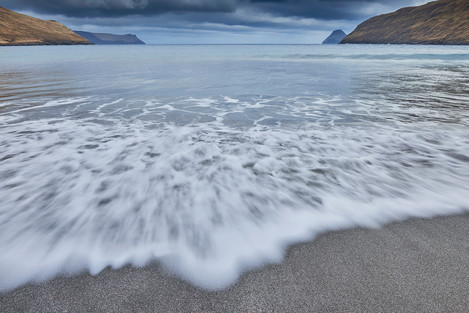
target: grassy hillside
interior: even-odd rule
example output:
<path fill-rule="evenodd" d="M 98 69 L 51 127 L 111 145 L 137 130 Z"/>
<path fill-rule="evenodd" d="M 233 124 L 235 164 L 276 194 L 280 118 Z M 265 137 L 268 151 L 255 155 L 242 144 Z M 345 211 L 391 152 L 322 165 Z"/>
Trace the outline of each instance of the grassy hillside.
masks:
<path fill-rule="evenodd" d="M 46 21 L 29 16 L 17 13 L 4 8 L 0 7 L 0 45 L 59 45 L 82 44 L 91 44 L 88 40 L 74 33 L 74 32 L 63 25 L 55 21 Z"/>
<path fill-rule="evenodd" d="M 347 43 L 396 44 L 451 44 L 464 45 L 469 44 L 469 0 L 440 0 L 416 7 L 409 7 L 401 9 L 393 13 L 377 16 L 370 19 L 362 23 L 351 33 L 343 39 L 342 43 Z"/>

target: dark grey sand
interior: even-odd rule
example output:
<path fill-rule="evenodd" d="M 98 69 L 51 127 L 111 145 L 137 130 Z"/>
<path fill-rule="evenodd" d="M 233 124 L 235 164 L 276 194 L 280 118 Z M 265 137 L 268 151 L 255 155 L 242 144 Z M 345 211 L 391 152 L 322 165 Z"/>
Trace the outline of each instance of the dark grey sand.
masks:
<path fill-rule="evenodd" d="M 156 265 L 138 269 L 129 267 L 118 270 L 106 270 L 96 276 L 86 274 L 69 278 L 61 277 L 45 283 L 28 285 L 0 295 L 0 312 L 104 312 L 322 312 L 339 311 L 398 312 L 405 311 L 434 312 L 469 312 L 469 214 L 428 220 L 415 219 L 389 225 L 379 230 L 355 229 L 329 233 L 321 236 L 312 242 L 296 245 L 290 249 L 284 261 L 280 264 L 268 266 L 245 274 L 236 284 L 224 291 L 212 292 L 201 290 L 183 281 L 166 274 Z"/>

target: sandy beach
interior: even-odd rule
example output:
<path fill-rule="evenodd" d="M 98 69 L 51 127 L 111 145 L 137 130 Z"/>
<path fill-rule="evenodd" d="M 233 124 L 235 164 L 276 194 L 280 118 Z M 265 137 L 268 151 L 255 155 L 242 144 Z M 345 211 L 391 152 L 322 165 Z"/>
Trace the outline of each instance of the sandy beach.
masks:
<path fill-rule="evenodd" d="M 44 283 L 26 285 L 0 295 L 0 311 L 5 312 L 207 312 L 295 312 L 374 311 L 389 312 L 418 311 L 434 312 L 438 311 L 465 312 L 469 306 L 469 215 L 429 219 L 416 219 L 390 224 L 380 229 L 353 229 L 323 234 L 314 241 L 293 246 L 288 252 L 282 263 L 272 265 L 246 273 L 236 284 L 225 290 L 216 292 L 202 290 L 170 275 L 156 265 L 139 268 L 127 267 L 117 270 L 108 269 L 95 276 L 87 274 L 71 277 L 60 277 Z"/>

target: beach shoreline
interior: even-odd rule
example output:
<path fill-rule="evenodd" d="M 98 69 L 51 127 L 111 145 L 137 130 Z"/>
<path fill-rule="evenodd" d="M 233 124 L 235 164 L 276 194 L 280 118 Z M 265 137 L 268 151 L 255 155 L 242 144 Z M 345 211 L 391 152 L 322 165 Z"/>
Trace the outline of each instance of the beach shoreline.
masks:
<path fill-rule="evenodd" d="M 378 229 L 357 228 L 325 233 L 310 242 L 293 245 L 282 262 L 247 272 L 233 285 L 225 290 L 217 291 L 203 290 L 169 274 L 159 266 L 155 264 L 140 268 L 128 266 L 117 270 L 108 268 L 95 276 L 86 273 L 71 277 L 58 277 L 50 281 L 22 286 L 7 292 L 0 293 L 0 312 L 72 311 L 89 312 L 98 311 L 115 312 L 283 312 L 380 311 L 463 311 L 469 307 L 469 225 L 469 214 L 428 219 L 413 219 L 389 224 Z"/>

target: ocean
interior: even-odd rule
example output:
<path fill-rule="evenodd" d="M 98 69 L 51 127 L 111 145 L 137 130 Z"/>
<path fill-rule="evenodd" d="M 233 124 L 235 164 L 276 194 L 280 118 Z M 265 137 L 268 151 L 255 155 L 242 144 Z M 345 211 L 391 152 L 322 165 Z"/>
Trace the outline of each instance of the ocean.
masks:
<path fill-rule="evenodd" d="M 319 45 L 150 45 L 142 46 L 87 46 L 1 47 L 0 52 L 0 292 L 23 284 L 88 271 L 95 275 L 106 267 L 143 266 L 155 262 L 194 285 L 211 290 L 229 287 L 247 270 L 281 261 L 289 245 L 310 240 L 323 232 L 355 227 L 375 227 L 409 218 L 457 214 L 469 211 L 469 46 Z"/>

